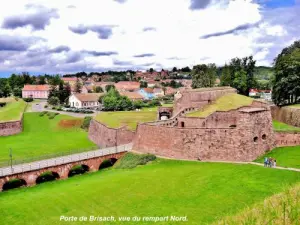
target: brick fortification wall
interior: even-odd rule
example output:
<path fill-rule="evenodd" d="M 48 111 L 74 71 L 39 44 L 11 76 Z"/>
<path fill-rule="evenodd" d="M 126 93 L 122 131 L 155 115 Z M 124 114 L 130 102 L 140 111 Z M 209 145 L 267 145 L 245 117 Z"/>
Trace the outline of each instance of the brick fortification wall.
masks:
<path fill-rule="evenodd" d="M 111 128 L 109 128 L 103 124 L 95 120 L 92 120 L 89 129 L 89 134 L 88 132 L 89 139 L 99 146 L 102 147 L 112 147 L 117 145 L 121 145 L 131 143 L 136 133 L 126 129 L 126 127 L 122 127 L 117 129 Z"/>
<path fill-rule="evenodd" d="M 231 93 L 237 93 L 236 89 L 229 87 L 219 87 L 217 88 L 201 89 L 201 91 L 193 90 L 188 90 L 183 92 L 176 95 L 175 96 L 176 101 L 174 107 L 174 114 L 180 111 L 185 108 L 193 107 L 196 108 L 200 108 L 200 107 L 208 104 L 220 97 L 226 94 Z"/>
<path fill-rule="evenodd" d="M 22 119 L 17 121 L 3 122 L 0 123 L 0 136 L 8 136 L 17 134 L 22 132 L 23 126 L 23 117 Z"/>
<path fill-rule="evenodd" d="M 292 132 L 275 132 L 276 142 L 276 146 L 278 147 L 289 146 L 293 146 L 300 145 L 300 133 Z"/>
<path fill-rule="evenodd" d="M 272 125 L 272 120 L 270 110 L 263 109 L 257 110 L 242 110 L 236 111 L 233 121 L 227 119 L 228 113 L 219 113 L 213 116 L 206 121 L 204 127 L 191 127 L 185 126 L 184 128 L 180 127 L 180 122 L 175 127 L 156 126 L 152 124 L 139 124 L 134 142 L 133 149 L 142 152 L 155 154 L 168 157 L 199 160 L 242 161 L 251 161 L 275 147 L 274 135 Z M 228 125 L 235 121 L 236 128 L 230 128 Z M 213 124 L 218 124 L 218 128 L 212 128 Z M 225 123 L 219 123 L 224 119 Z M 201 120 L 200 124 L 204 123 Z"/>
<path fill-rule="evenodd" d="M 272 118 L 278 121 L 294 126 L 300 127 L 300 109 L 297 108 L 283 107 L 272 106 L 271 108 L 272 114 Z"/>

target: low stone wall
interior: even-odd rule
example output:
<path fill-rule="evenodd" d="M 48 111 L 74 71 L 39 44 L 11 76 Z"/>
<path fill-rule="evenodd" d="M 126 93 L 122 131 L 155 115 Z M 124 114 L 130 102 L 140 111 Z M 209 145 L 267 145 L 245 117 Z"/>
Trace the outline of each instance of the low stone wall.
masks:
<path fill-rule="evenodd" d="M 22 132 L 23 128 L 23 117 L 22 119 L 17 121 L 1 122 L 0 125 L 0 136 L 8 136 L 17 134 Z"/>
<path fill-rule="evenodd" d="M 89 139 L 99 146 L 102 147 L 114 147 L 112 146 L 127 144 L 133 141 L 135 134 L 135 132 L 129 130 L 125 127 L 117 128 L 119 129 L 110 128 L 103 124 L 93 119 L 91 122 L 89 129 L 89 134 L 88 132 Z"/>
<path fill-rule="evenodd" d="M 271 107 L 272 117 L 273 119 L 293 126 L 300 127 L 300 108 L 281 107 L 273 106 Z"/>
<path fill-rule="evenodd" d="M 277 147 L 290 146 L 295 146 L 300 145 L 300 133 L 294 132 L 275 132 L 276 144 Z"/>

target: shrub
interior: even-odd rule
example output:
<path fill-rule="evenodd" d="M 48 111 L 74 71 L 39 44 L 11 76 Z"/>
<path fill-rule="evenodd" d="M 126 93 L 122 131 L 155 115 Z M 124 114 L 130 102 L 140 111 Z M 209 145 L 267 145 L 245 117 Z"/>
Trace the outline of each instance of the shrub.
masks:
<path fill-rule="evenodd" d="M 39 184 L 46 182 L 52 181 L 57 179 L 58 178 L 59 178 L 58 174 L 54 173 L 52 171 L 48 171 L 43 173 L 37 178 L 36 183 Z"/>
<path fill-rule="evenodd" d="M 49 104 L 54 106 L 58 105 L 60 101 L 58 97 L 50 97 L 48 100 L 48 102 Z"/>
<path fill-rule="evenodd" d="M 26 182 L 24 180 L 20 179 L 12 179 L 10 180 L 3 185 L 3 191 L 5 191 L 11 189 L 18 188 L 22 186 L 25 186 L 26 184 Z"/>
<path fill-rule="evenodd" d="M 128 153 L 123 157 L 116 163 L 115 168 L 120 169 L 129 169 L 134 168 L 139 165 L 144 165 L 151 161 L 154 161 L 156 158 L 156 156 L 152 154 L 138 154 Z"/>
<path fill-rule="evenodd" d="M 56 107 L 52 107 L 52 110 L 56 110 Z"/>
<path fill-rule="evenodd" d="M 47 115 L 47 111 L 44 111 L 40 113 L 39 116 L 41 117 L 45 115 L 46 113 Z"/>
<path fill-rule="evenodd" d="M 22 99 L 26 102 L 33 102 L 33 98 L 24 98 Z"/>
<path fill-rule="evenodd" d="M 69 172 L 68 176 L 71 177 L 76 175 L 83 174 L 89 171 L 89 167 L 85 165 L 75 165 L 77 166 L 73 166 Z"/>
<path fill-rule="evenodd" d="M 81 128 L 87 130 L 89 129 L 90 123 L 92 119 L 93 118 L 89 116 L 85 116 L 87 117 L 84 117 L 83 124 L 82 122 Z"/>
<path fill-rule="evenodd" d="M 44 108 L 48 108 L 48 105 L 45 105 Z"/>
<path fill-rule="evenodd" d="M 6 104 L 6 102 L 0 102 L 0 107 L 4 107 Z"/>

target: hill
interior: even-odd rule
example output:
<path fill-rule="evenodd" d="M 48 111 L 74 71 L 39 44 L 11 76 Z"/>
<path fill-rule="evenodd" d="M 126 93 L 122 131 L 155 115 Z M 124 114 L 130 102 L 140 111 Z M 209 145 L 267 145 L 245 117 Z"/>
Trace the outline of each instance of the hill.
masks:
<path fill-rule="evenodd" d="M 254 72 L 254 76 L 255 76 L 257 80 L 270 80 L 271 78 L 274 74 L 273 68 L 271 67 L 261 66 L 259 66 L 255 68 Z"/>

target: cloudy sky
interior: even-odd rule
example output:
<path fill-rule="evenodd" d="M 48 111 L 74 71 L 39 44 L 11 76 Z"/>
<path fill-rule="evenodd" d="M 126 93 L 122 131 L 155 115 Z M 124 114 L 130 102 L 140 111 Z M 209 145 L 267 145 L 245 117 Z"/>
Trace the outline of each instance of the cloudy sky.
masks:
<path fill-rule="evenodd" d="M 66 73 L 82 71 L 90 72 L 95 71 L 138 69 L 143 70 L 153 67 L 157 69 L 190 66 L 201 63 L 215 63 L 220 66 L 232 58 L 254 55 L 258 65 L 271 65 L 274 58 L 282 48 L 289 45 L 294 41 L 300 38 L 300 0 L 50 0 L 10 0 L 0 6 L 0 76 L 25 71 L 33 73 Z"/>

